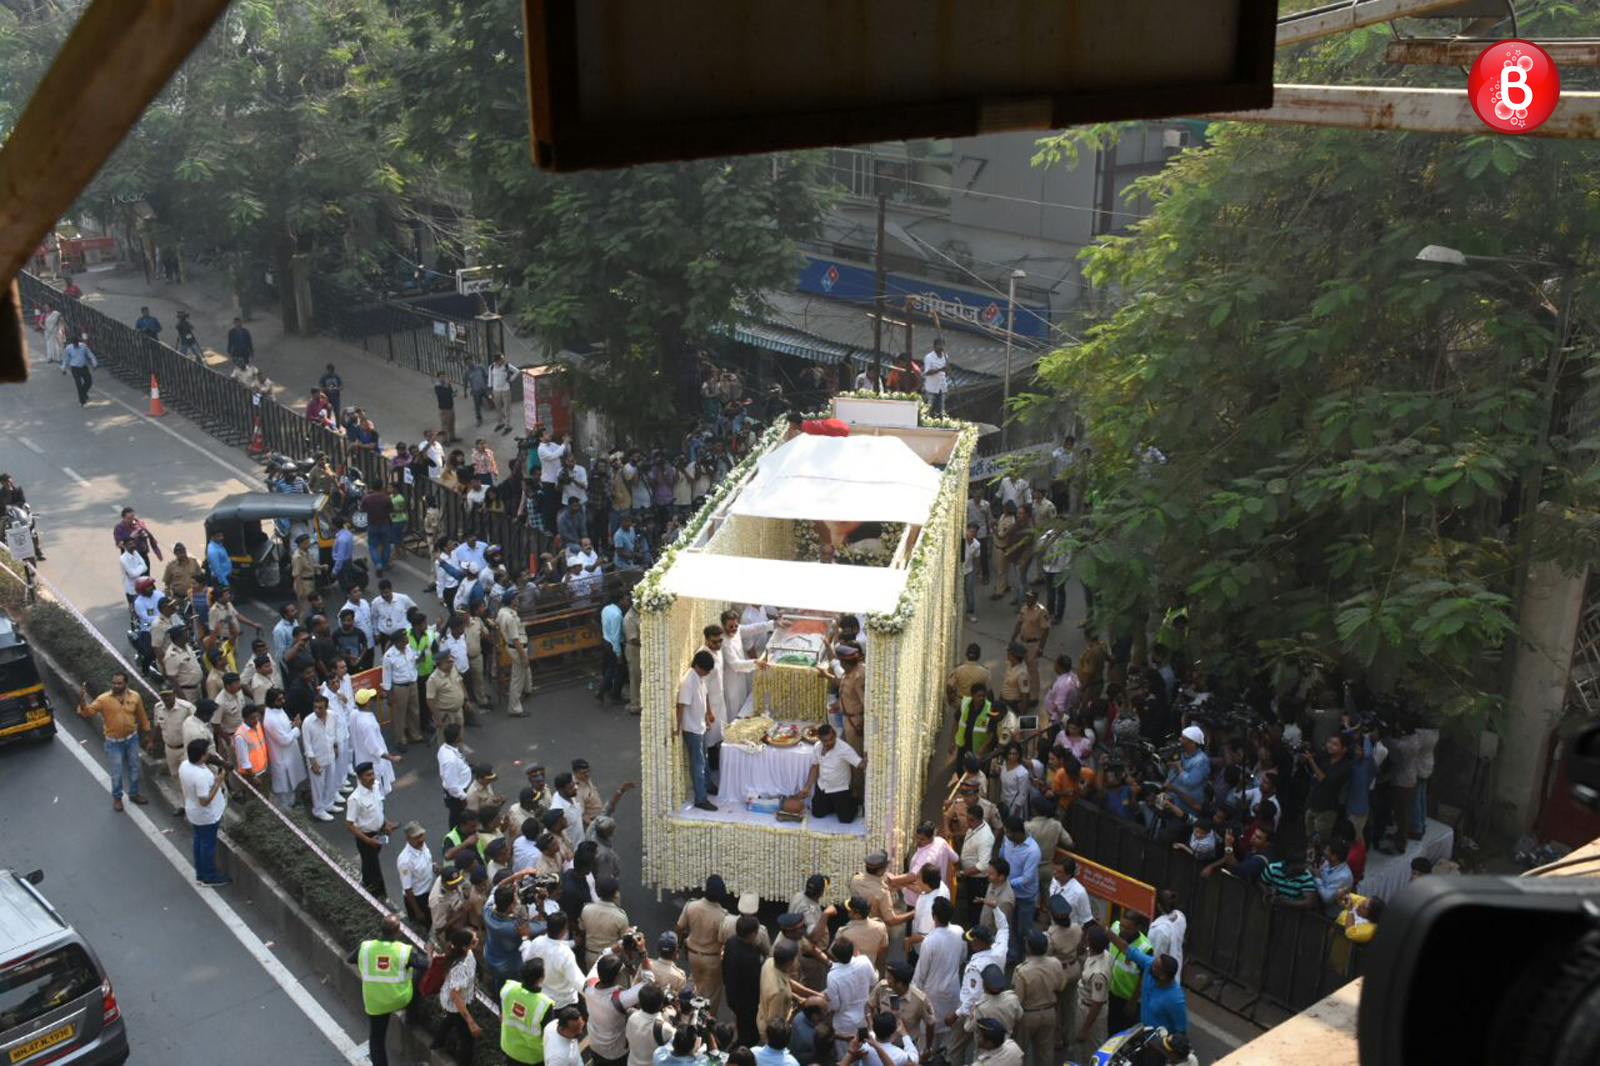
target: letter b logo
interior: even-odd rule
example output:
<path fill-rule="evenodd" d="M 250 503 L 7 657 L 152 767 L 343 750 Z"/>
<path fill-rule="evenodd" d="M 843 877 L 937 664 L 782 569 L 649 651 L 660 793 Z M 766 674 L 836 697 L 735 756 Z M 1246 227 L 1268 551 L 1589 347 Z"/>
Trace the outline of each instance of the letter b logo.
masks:
<path fill-rule="evenodd" d="M 1497 131 L 1515 134 L 1528 132 L 1539 127 L 1548 119 L 1557 104 L 1560 88 L 1559 75 L 1548 54 L 1538 46 L 1524 40 L 1510 39 L 1491 45 L 1482 52 L 1469 72 L 1468 94 L 1471 105 L 1480 119 Z"/>

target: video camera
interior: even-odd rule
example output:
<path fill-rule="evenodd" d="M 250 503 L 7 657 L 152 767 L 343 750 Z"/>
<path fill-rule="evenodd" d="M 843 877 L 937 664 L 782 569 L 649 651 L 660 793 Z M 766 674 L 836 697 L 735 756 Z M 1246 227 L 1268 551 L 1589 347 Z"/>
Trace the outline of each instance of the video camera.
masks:
<path fill-rule="evenodd" d="M 523 879 L 518 886 L 518 901 L 526 906 L 536 906 L 553 891 L 559 887 L 560 879 L 558 875 L 546 873 Z"/>

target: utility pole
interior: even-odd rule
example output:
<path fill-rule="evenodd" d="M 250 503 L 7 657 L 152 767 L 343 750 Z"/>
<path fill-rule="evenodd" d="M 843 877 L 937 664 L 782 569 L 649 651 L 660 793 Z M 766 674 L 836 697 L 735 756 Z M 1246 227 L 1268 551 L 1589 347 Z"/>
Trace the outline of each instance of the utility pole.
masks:
<path fill-rule="evenodd" d="M 1005 344 L 1005 358 L 1003 384 L 1003 399 L 1001 415 L 1001 452 L 1008 450 L 1009 425 L 1009 401 L 1011 393 L 1011 379 L 1016 285 L 1019 278 L 1026 278 L 1026 273 L 1019 269 L 1013 269 L 1009 275 L 1007 321 Z"/>
<path fill-rule="evenodd" d="M 877 201 L 876 240 L 875 251 L 875 310 L 873 328 L 874 360 L 874 372 L 881 384 L 883 379 L 881 366 L 882 346 L 882 329 L 885 310 L 884 304 L 886 284 L 884 256 L 886 203 L 886 192 L 879 191 Z"/>

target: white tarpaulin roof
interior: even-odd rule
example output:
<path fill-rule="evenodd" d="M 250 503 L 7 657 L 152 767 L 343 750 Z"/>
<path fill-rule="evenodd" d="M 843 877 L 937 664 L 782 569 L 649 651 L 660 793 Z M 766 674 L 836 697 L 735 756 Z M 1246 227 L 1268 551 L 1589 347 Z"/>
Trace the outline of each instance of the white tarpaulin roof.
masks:
<path fill-rule="evenodd" d="M 664 590 L 692 598 L 837 613 L 893 612 L 909 575 L 905 569 L 762 559 L 689 552 L 680 553 L 663 579 Z"/>
<path fill-rule="evenodd" d="M 842 521 L 925 523 L 940 482 L 940 472 L 921 459 L 907 444 L 893 436 L 828 437 L 802 433 L 759 459 L 757 472 L 730 505 L 731 514 L 754 517 Z M 772 602 L 753 597 L 732 597 L 743 601 Z"/>

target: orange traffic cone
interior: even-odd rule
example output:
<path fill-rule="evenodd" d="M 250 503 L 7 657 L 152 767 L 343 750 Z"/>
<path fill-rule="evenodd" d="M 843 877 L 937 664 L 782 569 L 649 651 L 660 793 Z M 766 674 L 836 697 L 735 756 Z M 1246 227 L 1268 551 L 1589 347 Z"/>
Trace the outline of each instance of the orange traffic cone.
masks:
<path fill-rule="evenodd" d="M 253 455 L 259 455 L 265 452 L 263 433 L 259 416 L 254 419 L 251 440 L 249 446 L 249 453 Z"/>
<path fill-rule="evenodd" d="M 162 417 L 166 413 L 160 398 L 159 387 L 156 375 L 152 372 L 150 380 L 150 401 L 148 414 L 152 417 Z"/>

